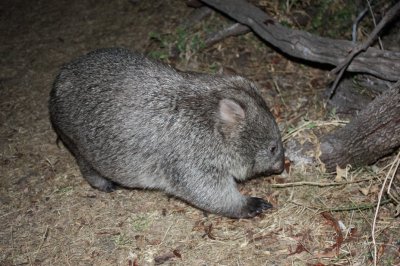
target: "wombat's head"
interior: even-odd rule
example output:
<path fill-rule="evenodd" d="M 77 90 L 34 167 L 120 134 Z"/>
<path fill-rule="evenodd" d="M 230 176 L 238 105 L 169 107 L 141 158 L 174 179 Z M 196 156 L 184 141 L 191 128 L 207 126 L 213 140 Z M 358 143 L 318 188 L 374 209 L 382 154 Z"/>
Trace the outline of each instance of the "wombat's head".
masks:
<path fill-rule="evenodd" d="M 283 171 L 284 165 L 284 151 L 279 130 L 274 118 L 270 112 L 265 102 L 257 90 L 254 84 L 245 79 L 236 77 L 228 90 L 229 94 L 224 96 L 219 100 L 217 116 L 217 127 L 223 136 L 226 142 L 235 152 L 240 158 L 240 166 L 232 167 L 232 174 L 236 179 L 241 180 L 254 176 L 261 175 L 279 174 Z"/>

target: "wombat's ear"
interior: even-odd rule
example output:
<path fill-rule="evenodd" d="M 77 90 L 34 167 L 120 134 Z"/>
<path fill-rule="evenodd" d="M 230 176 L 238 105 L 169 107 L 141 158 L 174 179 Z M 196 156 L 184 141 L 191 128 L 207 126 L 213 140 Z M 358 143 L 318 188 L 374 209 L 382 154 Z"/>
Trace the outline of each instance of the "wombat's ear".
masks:
<path fill-rule="evenodd" d="M 235 101 L 230 99 L 221 99 L 219 103 L 219 116 L 223 123 L 230 124 L 230 125 L 235 124 L 245 118 L 245 112 L 243 108 Z"/>

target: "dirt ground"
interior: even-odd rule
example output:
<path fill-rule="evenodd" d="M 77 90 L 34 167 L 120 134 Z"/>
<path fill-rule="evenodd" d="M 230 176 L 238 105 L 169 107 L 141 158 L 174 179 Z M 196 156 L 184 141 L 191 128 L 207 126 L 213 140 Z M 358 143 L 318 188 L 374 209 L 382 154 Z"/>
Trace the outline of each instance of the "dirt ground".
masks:
<path fill-rule="evenodd" d="M 378 165 L 350 171 L 336 177 L 336 181 L 349 183 L 342 185 L 320 185 L 334 182 L 335 177 L 325 174 L 322 166 L 316 159 L 318 136 L 334 128 L 337 118 L 324 107 L 321 94 L 328 82 L 325 71 L 291 61 L 275 51 L 251 33 L 227 39 L 208 48 L 201 50 L 201 38 L 227 25 L 229 20 L 216 13 L 186 31 L 177 28 L 192 11 L 183 0 L 143 0 L 138 3 L 126 0 L 104 1 L 48 1 L 1 0 L 0 5 L 0 190 L 0 265 L 151 265 L 155 264 L 178 265 L 370 265 L 373 252 L 371 229 L 378 193 L 382 182 L 394 157 L 385 158 Z M 57 147 L 55 134 L 50 126 L 47 107 L 48 95 L 54 79 L 61 65 L 80 55 L 97 48 L 121 46 L 145 53 L 165 61 L 180 69 L 208 72 L 232 71 L 256 81 L 276 117 L 285 138 L 285 144 L 296 143 L 307 149 L 299 164 L 292 163 L 290 171 L 278 176 L 256 179 L 238 185 L 242 193 L 266 198 L 275 205 L 273 210 L 251 220 L 235 220 L 205 213 L 161 192 L 123 189 L 108 194 L 92 189 L 81 176 L 73 157 L 63 146 Z M 381 206 L 376 226 L 376 239 L 380 265 L 400 265 L 400 220 L 395 217 L 392 203 Z M 307 181 L 318 185 L 284 185 L 289 183 Z"/>

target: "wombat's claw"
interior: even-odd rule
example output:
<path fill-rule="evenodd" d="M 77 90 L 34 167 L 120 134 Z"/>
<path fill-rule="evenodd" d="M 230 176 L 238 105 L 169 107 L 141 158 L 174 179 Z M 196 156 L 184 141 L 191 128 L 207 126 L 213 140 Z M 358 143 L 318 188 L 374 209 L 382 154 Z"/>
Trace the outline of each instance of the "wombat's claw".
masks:
<path fill-rule="evenodd" d="M 251 218 L 262 213 L 264 211 L 273 207 L 270 203 L 266 201 L 261 198 L 254 197 L 250 197 L 247 201 L 247 205 L 246 205 L 244 210 L 245 218 Z"/>

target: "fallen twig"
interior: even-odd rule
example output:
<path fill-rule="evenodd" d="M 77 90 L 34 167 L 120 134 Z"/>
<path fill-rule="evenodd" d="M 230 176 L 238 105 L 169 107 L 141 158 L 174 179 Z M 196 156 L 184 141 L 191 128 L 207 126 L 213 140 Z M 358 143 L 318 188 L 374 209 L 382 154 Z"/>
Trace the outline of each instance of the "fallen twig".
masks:
<path fill-rule="evenodd" d="M 394 162 L 395 165 L 391 175 L 389 184 L 387 190 L 388 195 L 397 205 L 400 204 L 400 200 L 395 197 L 391 192 L 391 187 L 393 183 L 394 178 L 398 168 L 399 168 L 400 162 L 400 150 Z M 392 170 L 392 167 L 391 168 Z"/>
<path fill-rule="evenodd" d="M 376 177 L 371 177 L 373 178 L 368 178 L 357 180 L 344 182 L 340 182 L 322 183 L 305 181 L 288 183 L 276 184 L 271 184 L 271 187 L 276 188 L 296 187 L 299 186 L 315 186 L 319 187 L 336 186 L 346 185 L 351 184 L 364 182 L 369 181 L 375 178 Z"/>
<path fill-rule="evenodd" d="M 391 165 L 391 166 L 382 184 L 382 186 L 378 196 L 378 203 L 376 204 L 376 208 L 372 226 L 372 240 L 374 252 L 373 256 L 374 264 L 375 265 L 377 265 L 377 248 L 375 234 L 376 223 L 379 211 L 379 207 L 383 201 L 382 202 L 383 192 L 384 194 L 386 184 L 389 179 L 389 178 L 392 174 L 394 176 L 398 168 L 399 164 L 400 152 L 399 152 L 396 157 L 396 158 Z"/>
<path fill-rule="evenodd" d="M 372 209 L 376 207 L 377 206 L 376 202 L 375 204 L 363 204 L 351 206 L 346 206 L 342 207 L 332 208 L 325 209 L 325 211 L 338 212 L 347 211 L 360 210 L 358 211 Z M 383 206 L 393 201 L 391 199 L 387 199 L 382 201 L 379 203 L 379 206 Z"/>
<path fill-rule="evenodd" d="M 348 121 L 342 120 L 322 121 L 315 120 L 313 121 L 307 121 L 299 126 L 293 129 L 292 129 L 282 137 L 282 141 L 285 141 L 292 137 L 296 136 L 298 133 L 304 130 L 313 128 L 317 127 L 328 126 L 334 126 L 345 125 L 349 122 Z"/>
<path fill-rule="evenodd" d="M 228 37 L 233 36 L 241 35 L 251 31 L 248 27 L 244 25 L 239 23 L 235 23 L 213 34 L 205 40 L 205 47 L 209 47 L 222 40 Z"/>
<path fill-rule="evenodd" d="M 317 210 L 323 212 L 335 212 L 352 211 L 356 210 L 361 211 L 371 209 L 377 207 L 377 203 L 369 204 L 363 204 L 350 206 L 346 206 L 333 208 L 320 207 L 316 206 L 311 206 L 298 203 L 294 201 L 290 201 L 288 202 L 298 206 L 299 206 L 314 210 Z M 379 206 L 381 206 L 392 202 L 392 200 L 390 199 L 385 199 L 387 200 L 382 200 L 379 204 Z"/>
<path fill-rule="evenodd" d="M 365 8 L 364 10 L 360 12 L 360 13 L 355 20 L 352 27 L 352 39 L 353 43 L 356 43 L 357 41 L 357 29 L 359 22 L 363 19 L 365 15 L 368 11 L 368 8 Z"/>

